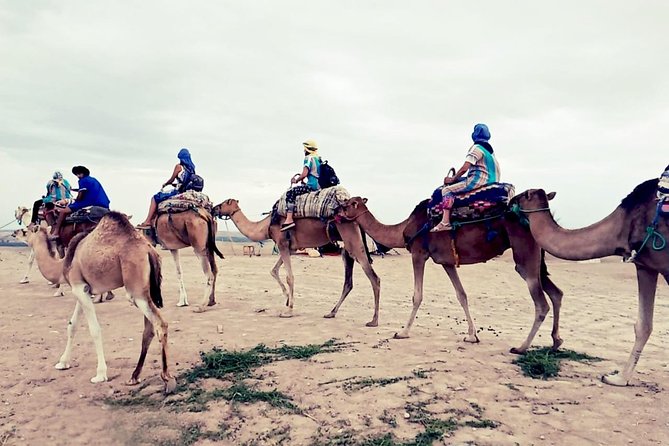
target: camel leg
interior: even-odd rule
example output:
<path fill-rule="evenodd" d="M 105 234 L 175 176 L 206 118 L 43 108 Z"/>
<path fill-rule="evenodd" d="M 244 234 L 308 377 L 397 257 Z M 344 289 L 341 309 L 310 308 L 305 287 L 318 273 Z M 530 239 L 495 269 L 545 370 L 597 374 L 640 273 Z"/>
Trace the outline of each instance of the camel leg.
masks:
<path fill-rule="evenodd" d="M 170 394 L 176 389 L 176 379 L 170 374 L 168 364 L 167 342 L 168 334 L 168 324 L 162 317 L 156 307 L 146 299 L 150 299 L 147 292 L 146 297 L 136 298 L 135 302 L 137 306 L 144 315 L 146 320 L 150 321 L 161 345 L 161 350 L 162 368 L 161 377 L 164 383 L 164 394 Z M 143 359 L 140 355 L 141 364 L 139 361 L 136 369 L 137 377 L 134 372 L 132 377 L 137 379 L 143 364 Z M 143 339 L 142 352 L 144 353 L 144 341 Z M 145 323 L 145 335 L 146 333 L 146 321 Z"/>
<path fill-rule="evenodd" d="M 369 327 L 374 327 L 378 326 L 380 299 L 380 279 L 373 269 L 370 263 L 364 248 L 361 243 L 358 249 L 353 251 L 353 255 L 361 266 L 366 275 L 370 281 L 373 289 L 374 299 L 374 312 L 372 320 L 365 325 Z"/>
<path fill-rule="evenodd" d="M 535 307 L 535 318 L 531 329 L 527 338 L 521 346 L 517 348 L 511 348 L 511 353 L 520 354 L 526 352 L 534 338 L 550 309 L 542 288 L 539 276 L 539 272 L 537 269 L 536 274 L 528 274 L 528 269 L 526 264 L 521 264 L 516 258 L 516 270 L 526 282 Z"/>
<path fill-rule="evenodd" d="M 132 374 L 131 379 L 127 383 L 127 385 L 136 385 L 140 383 L 139 375 L 140 375 L 143 367 L 148 349 L 154 337 L 154 328 L 152 322 L 146 317 L 144 317 L 144 330 L 143 334 L 141 350 L 139 359 L 136 367 Z"/>
<path fill-rule="evenodd" d="M 188 306 L 187 294 L 185 288 L 183 280 L 182 267 L 181 267 L 179 250 L 170 250 L 171 255 L 172 254 L 176 268 L 178 283 L 179 281 L 179 300 L 177 304 L 178 307 Z"/>
<path fill-rule="evenodd" d="M 215 288 L 216 274 L 212 271 L 209 254 L 205 252 L 206 253 L 195 253 L 201 263 L 202 269 L 206 278 L 206 284 L 202 303 L 193 309 L 194 312 L 199 313 L 204 312 L 207 306 L 212 306 L 216 304 L 215 299 Z"/>
<path fill-rule="evenodd" d="M 67 335 L 68 335 L 66 347 L 64 352 L 60 358 L 59 362 L 56 364 L 55 368 L 59 370 L 65 370 L 70 368 L 71 366 L 70 362 L 73 342 L 73 340 L 76 330 L 76 326 L 80 312 L 81 306 L 77 299 L 74 310 L 67 327 Z"/>
<path fill-rule="evenodd" d="M 421 303 L 422 303 L 423 293 L 424 269 L 427 258 L 421 255 L 412 253 L 412 259 L 414 275 L 414 283 L 413 308 L 410 317 L 405 327 L 401 333 L 396 333 L 394 336 L 395 339 L 404 339 L 409 337 L 409 332 Z"/>
<path fill-rule="evenodd" d="M 35 254 L 33 249 L 31 249 L 28 261 L 28 263 L 26 271 L 24 277 L 20 280 L 19 284 L 24 284 L 29 283 L 29 274 L 32 268 L 35 258 Z"/>
<path fill-rule="evenodd" d="M 106 295 L 105 300 L 108 301 L 112 300 L 116 297 L 115 296 L 113 292 L 114 291 L 109 291 Z"/>
<path fill-rule="evenodd" d="M 653 325 L 653 317 L 655 297 L 657 285 L 658 272 L 647 269 L 637 264 L 637 273 L 639 296 L 639 301 L 638 318 L 635 324 L 635 343 L 625 368 L 621 374 L 609 374 L 602 377 L 602 382 L 616 386 L 624 386 L 628 385 L 634 370 L 639 360 L 644 347 L 652 331 Z"/>
<path fill-rule="evenodd" d="M 476 343 L 480 342 L 477 336 L 475 325 L 470 315 L 467 296 L 456 269 L 453 265 L 442 265 L 455 289 L 456 295 L 457 298 L 464 311 L 468 325 L 468 336 L 464 338 L 464 342 Z"/>
<path fill-rule="evenodd" d="M 87 290 L 88 286 L 80 283 L 75 283 L 72 287 L 73 294 L 77 297 L 88 323 L 90 333 L 93 339 L 97 355 L 98 363 L 96 376 L 91 379 L 92 384 L 107 381 L 107 366 L 105 361 L 101 333 L 101 329 L 96 314 L 91 294 Z"/>
<path fill-rule="evenodd" d="M 294 298 L 294 276 L 292 270 L 292 266 L 290 256 L 290 251 L 288 248 L 284 249 L 280 249 L 280 255 L 286 270 L 286 280 L 288 287 L 288 292 L 286 304 L 286 309 L 280 313 L 280 317 L 289 318 L 293 316 Z"/>
<path fill-rule="evenodd" d="M 56 290 L 53 295 L 53 297 L 57 297 L 64 296 L 64 293 L 62 288 L 60 284 L 56 284 L 53 286 L 57 289 Z"/>
<path fill-rule="evenodd" d="M 323 318 L 334 318 L 340 307 L 350 292 L 353 288 L 353 269 L 355 261 L 353 257 L 351 257 L 348 251 L 344 250 L 342 257 L 344 264 L 345 268 L 344 283 L 341 297 L 330 313 L 326 314 Z"/>
<path fill-rule="evenodd" d="M 288 300 L 289 297 L 288 292 L 286 287 L 283 283 L 280 277 L 279 273 L 281 265 L 283 265 L 283 260 L 280 256 L 277 262 L 270 272 L 271 276 L 276 280 L 281 288 L 282 292 L 284 296 Z"/>
<path fill-rule="evenodd" d="M 559 334 L 559 326 L 561 306 L 563 296 L 563 292 L 553 283 L 549 277 L 542 277 L 542 287 L 551 300 L 553 311 L 553 326 L 551 335 L 553 340 L 552 350 L 557 351 L 562 344 L 563 341 Z"/>

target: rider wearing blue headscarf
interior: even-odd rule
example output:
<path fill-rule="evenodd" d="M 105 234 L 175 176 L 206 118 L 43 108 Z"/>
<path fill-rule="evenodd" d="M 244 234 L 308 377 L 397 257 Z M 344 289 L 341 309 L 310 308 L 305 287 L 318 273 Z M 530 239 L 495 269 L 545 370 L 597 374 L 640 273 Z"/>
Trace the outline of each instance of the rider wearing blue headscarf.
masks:
<path fill-rule="evenodd" d="M 148 214 L 144 222 L 137 227 L 140 228 L 150 228 L 157 208 L 158 203 L 166 200 L 178 194 L 186 191 L 192 176 L 195 175 L 195 165 L 192 161 L 190 151 L 186 148 L 182 148 L 178 153 L 179 163 L 175 165 L 171 176 L 162 186 L 163 188 L 176 182 L 176 187 L 172 190 L 165 192 L 161 191 L 155 194 L 152 198 Z"/>

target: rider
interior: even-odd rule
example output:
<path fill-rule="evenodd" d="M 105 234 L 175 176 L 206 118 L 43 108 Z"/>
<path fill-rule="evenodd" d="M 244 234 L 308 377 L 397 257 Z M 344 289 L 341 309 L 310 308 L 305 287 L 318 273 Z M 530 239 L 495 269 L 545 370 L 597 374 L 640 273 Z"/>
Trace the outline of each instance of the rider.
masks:
<path fill-rule="evenodd" d="M 500 181 L 500 170 L 492 147 L 488 142 L 491 136 L 487 125 L 479 123 L 475 125 L 472 135 L 473 144 L 466 155 L 464 164 L 453 176 L 444 178 L 444 185 L 435 191 L 436 199 L 442 198 L 439 206 L 443 211 L 442 221 L 430 231 L 435 232 L 453 229 L 450 223 L 450 215 L 455 199 L 456 194 L 467 192 Z M 465 178 L 460 178 L 466 173 Z"/>
<path fill-rule="evenodd" d="M 320 173 L 321 159 L 318 153 L 318 148 L 317 143 L 313 140 L 309 139 L 303 143 L 305 159 L 304 157 L 302 172 L 294 175 L 291 179 L 291 185 L 301 183 L 306 179 L 306 184 L 301 184 L 290 189 L 286 194 L 287 213 L 285 222 L 282 226 L 281 231 L 286 231 L 295 227 L 293 217 L 295 209 L 295 203 L 298 196 L 319 190 L 320 188 L 318 180 Z"/>
<path fill-rule="evenodd" d="M 36 224 L 38 221 L 38 213 L 41 206 L 44 205 L 49 209 L 53 209 L 55 205 L 63 206 L 67 204 L 71 198 L 71 187 L 68 181 L 65 179 L 60 171 L 54 171 L 52 178 L 46 185 L 47 194 L 42 198 L 34 202 L 31 219 L 31 224 Z"/>
<path fill-rule="evenodd" d="M 63 222 L 68 214 L 86 207 L 95 206 L 101 207 L 109 209 L 110 200 L 99 181 L 90 175 L 90 170 L 83 166 L 73 166 L 72 173 L 79 178 L 78 194 L 76 200 L 60 212 L 56 225 L 52 229 L 50 238 L 57 239 Z"/>
<path fill-rule="evenodd" d="M 148 214 L 144 222 L 136 227 L 140 229 L 149 229 L 152 225 L 152 221 L 156 211 L 158 203 L 166 200 L 178 194 L 186 191 L 191 177 L 196 174 L 195 170 L 195 166 L 191 158 L 191 155 L 188 149 L 182 148 L 178 153 L 179 163 L 175 165 L 171 176 L 162 186 L 163 188 L 172 184 L 176 180 L 177 184 L 176 188 L 168 192 L 164 192 L 160 191 L 152 197 Z"/>

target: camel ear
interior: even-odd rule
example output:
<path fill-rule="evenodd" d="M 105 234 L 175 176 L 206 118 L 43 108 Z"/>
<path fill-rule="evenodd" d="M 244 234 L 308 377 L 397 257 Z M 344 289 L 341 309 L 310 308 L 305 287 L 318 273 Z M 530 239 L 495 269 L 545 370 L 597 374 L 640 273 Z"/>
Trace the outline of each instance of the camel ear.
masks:
<path fill-rule="evenodd" d="M 362 200 L 365 205 L 368 201 L 368 199 L 367 198 L 363 198 Z"/>
<path fill-rule="evenodd" d="M 551 192 L 547 194 L 547 198 L 549 201 L 553 199 L 554 199 L 555 195 L 556 197 L 556 192 Z"/>

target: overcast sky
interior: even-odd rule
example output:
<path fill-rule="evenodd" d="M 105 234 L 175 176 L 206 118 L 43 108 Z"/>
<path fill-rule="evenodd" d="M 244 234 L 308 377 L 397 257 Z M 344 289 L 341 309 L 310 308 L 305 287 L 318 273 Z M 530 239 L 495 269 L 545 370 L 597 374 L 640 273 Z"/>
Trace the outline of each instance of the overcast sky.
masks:
<path fill-rule="evenodd" d="M 570 228 L 585 225 L 606 216 L 636 184 L 658 175 L 669 162 L 666 134 L 669 129 L 669 4 L 665 1 L 511 1 L 200 1 L 15 1 L 0 2 L 0 159 L 4 200 L 0 206 L 0 225 L 11 219 L 18 204 L 27 206 L 40 196 L 54 169 L 63 170 L 74 184 L 70 169 L 74 164 L 85 164 L 106 188 L 114 209 L 133 214 L 136 224 L 144 218 L 150 197 L 170 175 L 180 147 L 189 147 L 198 171 L 205 179 L 205 190 L 214 202 L 236 197 L 251 219 L 270 209 L 302 164 L 302 140 L 314 138 L 351 193 L 369 198 L 369 208 L 387 224 L 401 220 L 442 181 L 449 167 L 462 165 L 474 123 L 488 123 L 504 181 L 515 183 L 517 192 L 537 186 L 559 192 L 553 206 L 561 223 Z"/>

